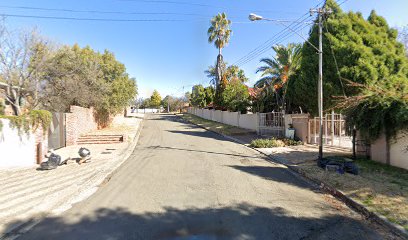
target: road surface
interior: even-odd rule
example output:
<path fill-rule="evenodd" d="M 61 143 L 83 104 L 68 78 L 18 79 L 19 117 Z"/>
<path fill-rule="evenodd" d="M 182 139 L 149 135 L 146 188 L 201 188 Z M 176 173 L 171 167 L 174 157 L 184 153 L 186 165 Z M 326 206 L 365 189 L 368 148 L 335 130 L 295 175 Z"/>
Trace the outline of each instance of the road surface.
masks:
<path fill-rule="evenodd" d="M 200 240 L 233 239 L 384 239 L 383 231 L 372 224 L 365 222 L 360 216 L 329 196 L 321 193 L 315 188 L 292 173 L 283 166 L 269 161 L 255 151 L 221 137 L 213 133 L 184 122 L 175 115 L 148 115 L 144 124 L 138 144 L 131 156 L 103 186 L 90 198 L 76 205 L 61 216 L 46 218 L 19 239 L 110 239 L 164 239 L 168 240 L 191 239 Z"/>

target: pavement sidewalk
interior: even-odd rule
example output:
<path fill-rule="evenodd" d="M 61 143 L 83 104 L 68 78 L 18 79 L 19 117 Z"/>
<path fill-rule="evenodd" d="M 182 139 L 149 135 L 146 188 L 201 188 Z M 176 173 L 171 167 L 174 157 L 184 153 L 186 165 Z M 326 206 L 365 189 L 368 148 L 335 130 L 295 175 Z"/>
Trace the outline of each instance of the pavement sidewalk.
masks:
<path fill-rule="evenodd" d="M 10 227 L 9 223 L 18 221 L 22 222 L 26 219 L 34 219 L 42 217 L 46 215 L 57 215 L 72 207 L 72 205 L 85 199 L 94 193 L 104 181 L 110 175 L 129 157 L 137 143 L 138 137 L 141 128 L 143 117 L 143 113 L 137 116 L 115 119 L 112 127 L 104 130 L 99 130 L 93 133 L 107 133 L 122 134 L 126 135 L 124 143 L 108 144 L 80 145 L 71 146 L 56 150 L 57 154 L 61 155 L 62 159 L 71 158 L 78 158 L 78 151 L 81 146 L 90 149 L 92 158 L 89 162 L 78 165 L 75 160 L 70 160 L 67 165 L 61 166 L 54 170 L 44 171 L 37 170 L 37 167 L 21 169 L 4 170 L 0 170 L 0 239 L 6 238 L 9 239 L 35 224 L 35 222 L 28 222 L 24 224 Z"/>

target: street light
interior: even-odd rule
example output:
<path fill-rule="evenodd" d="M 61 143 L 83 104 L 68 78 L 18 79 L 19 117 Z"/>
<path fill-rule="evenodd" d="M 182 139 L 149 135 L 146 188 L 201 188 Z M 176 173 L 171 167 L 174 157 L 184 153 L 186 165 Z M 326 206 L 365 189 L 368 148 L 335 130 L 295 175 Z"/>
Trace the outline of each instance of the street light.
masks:
<path fill-rule="evenodd" d="M 263 20 L 264 18 L 263 17 L 253 13 L 252 13 L 250 14 L 249 15 L 249 19 L 250 21 L 254 21 Z"/>
<path fill-rule="evenodd" d="M 318 17 L 319 23 L 318 22 L 319 30 L 319 48 L 316 47 L 300 34 L 282 22 L 282 21 L 265 18 L 259 15 L 253 13 L 249 14 L 249 20 L 252 21 L 264 20 L 269 21 L 273 21 L 277 22 L 281 24 L 291 31 L 299 36 L 315 49 L 316 49 L 319 55 L 319 67 L 318 90 L 318 96 L 319 118 L 319 154 L 318 158 L 319 164 L 323 157 L 323 83 L 322 85 L 323 79 L 323 75 L 322 66 L 323 60 L 322 37 L 322 15 L 329 14 L 332 12 L 330 9 L 321 8 L 317 9 L 311 9 L 310 12 L 312 14 L 316 12 L 318 13 Z"/>

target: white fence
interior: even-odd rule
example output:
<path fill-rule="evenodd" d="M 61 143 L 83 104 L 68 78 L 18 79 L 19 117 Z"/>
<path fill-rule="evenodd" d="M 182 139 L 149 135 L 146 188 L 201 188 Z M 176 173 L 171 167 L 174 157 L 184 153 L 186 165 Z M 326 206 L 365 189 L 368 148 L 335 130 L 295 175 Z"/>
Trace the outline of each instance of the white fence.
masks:
<path fill-rule="evenodd" d="M 246 129 L 251 130 L 258 132 L 259 114 L 242 114 L 238 112 L 232 112 L 216 110 L 212 110 L 195 108 L 190 107 L 187 111 L 190 113 L 205 119 L 214 121 Z"/>
<path fill-rule="evenodd" d="M 160 111 L 160 109 L 149 108 L 139 109 L 135 108 L 137 109 L 129 109 L 131 108 L 128 109 L 126 110 L 130 112 L 128 113 L 159 113 Z"/>

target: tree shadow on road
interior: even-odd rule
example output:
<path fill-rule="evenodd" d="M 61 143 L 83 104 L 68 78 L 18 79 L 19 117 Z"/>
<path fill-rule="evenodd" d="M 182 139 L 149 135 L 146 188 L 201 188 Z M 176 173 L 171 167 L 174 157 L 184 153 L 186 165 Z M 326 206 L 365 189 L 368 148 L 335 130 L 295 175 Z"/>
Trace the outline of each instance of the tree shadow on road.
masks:
<path fill-rule="evenodd" d="M 383 239 L 373 229 L 359 220 L 340 215 L 323 215 L 308 213 L 308 217 L 295 216 L 281 208 L 268 208 L 255 206 L 247 204 L 239 204 L 228 207 L 210 208 L 199 208 L 179 209 L 167 207 L 157 212 L 146 212 L 142 214 L 135 214 L 124 208 L 101 208 L 89 215 L 78 217 L 75 221 L 67 218 L 73 214 L 62 217 L 47 217 L 29 232 L 21 237 L 20 240 L 51 239 L 96 239 L 100 240 L 109 239 L 133 239 L 186 240 L 191 239 L 202 240 L 225 239 L 355 239 Z"/>
<path fill-rule="evenodd" d="M 300 177 L 286 168 L 278 166 L 248 166 L 232 165 L 228 167 L 230 167 L 243 172 L 258 176 L 264 179 L 280 182 L 295 186 L 302 188 L 306 188 L 311 190 L 318 191 L 316 187 L 305 180 L 300 178 Z"/>
<path fill-rule="evenodd" d="M 189 148 L 190 149 L 184 148 L 179 148 L 173 147 L 161 146 L 157 145 L 159 146 L 151 146 L 147 148 L 155 149 L 176 150 L 181 151 L 194 152 L 210 154 L 221 155 L 238 157 L 249 158 L 260 159 L 267 160 L 269 159 L 265 156 L 259 155 L 248 155 L 236 154 L 224 152 L 218 152 L 201 150 Z"/>
<path fill-rule="evenodd" d="M 170 132 L 176 134 L 182 134 L 190 136 L 199 137 L 208 138 L 221 141 L 227 141 L 234 142 L 218 134 L 208 131 L 204 131 L 202 129 L 197 127 L 197 129 L 199 129 L 203 131 L 196 131 L 182 130 L 183 131 L 175 130 L 167 130 L 167 132 Z"/>

